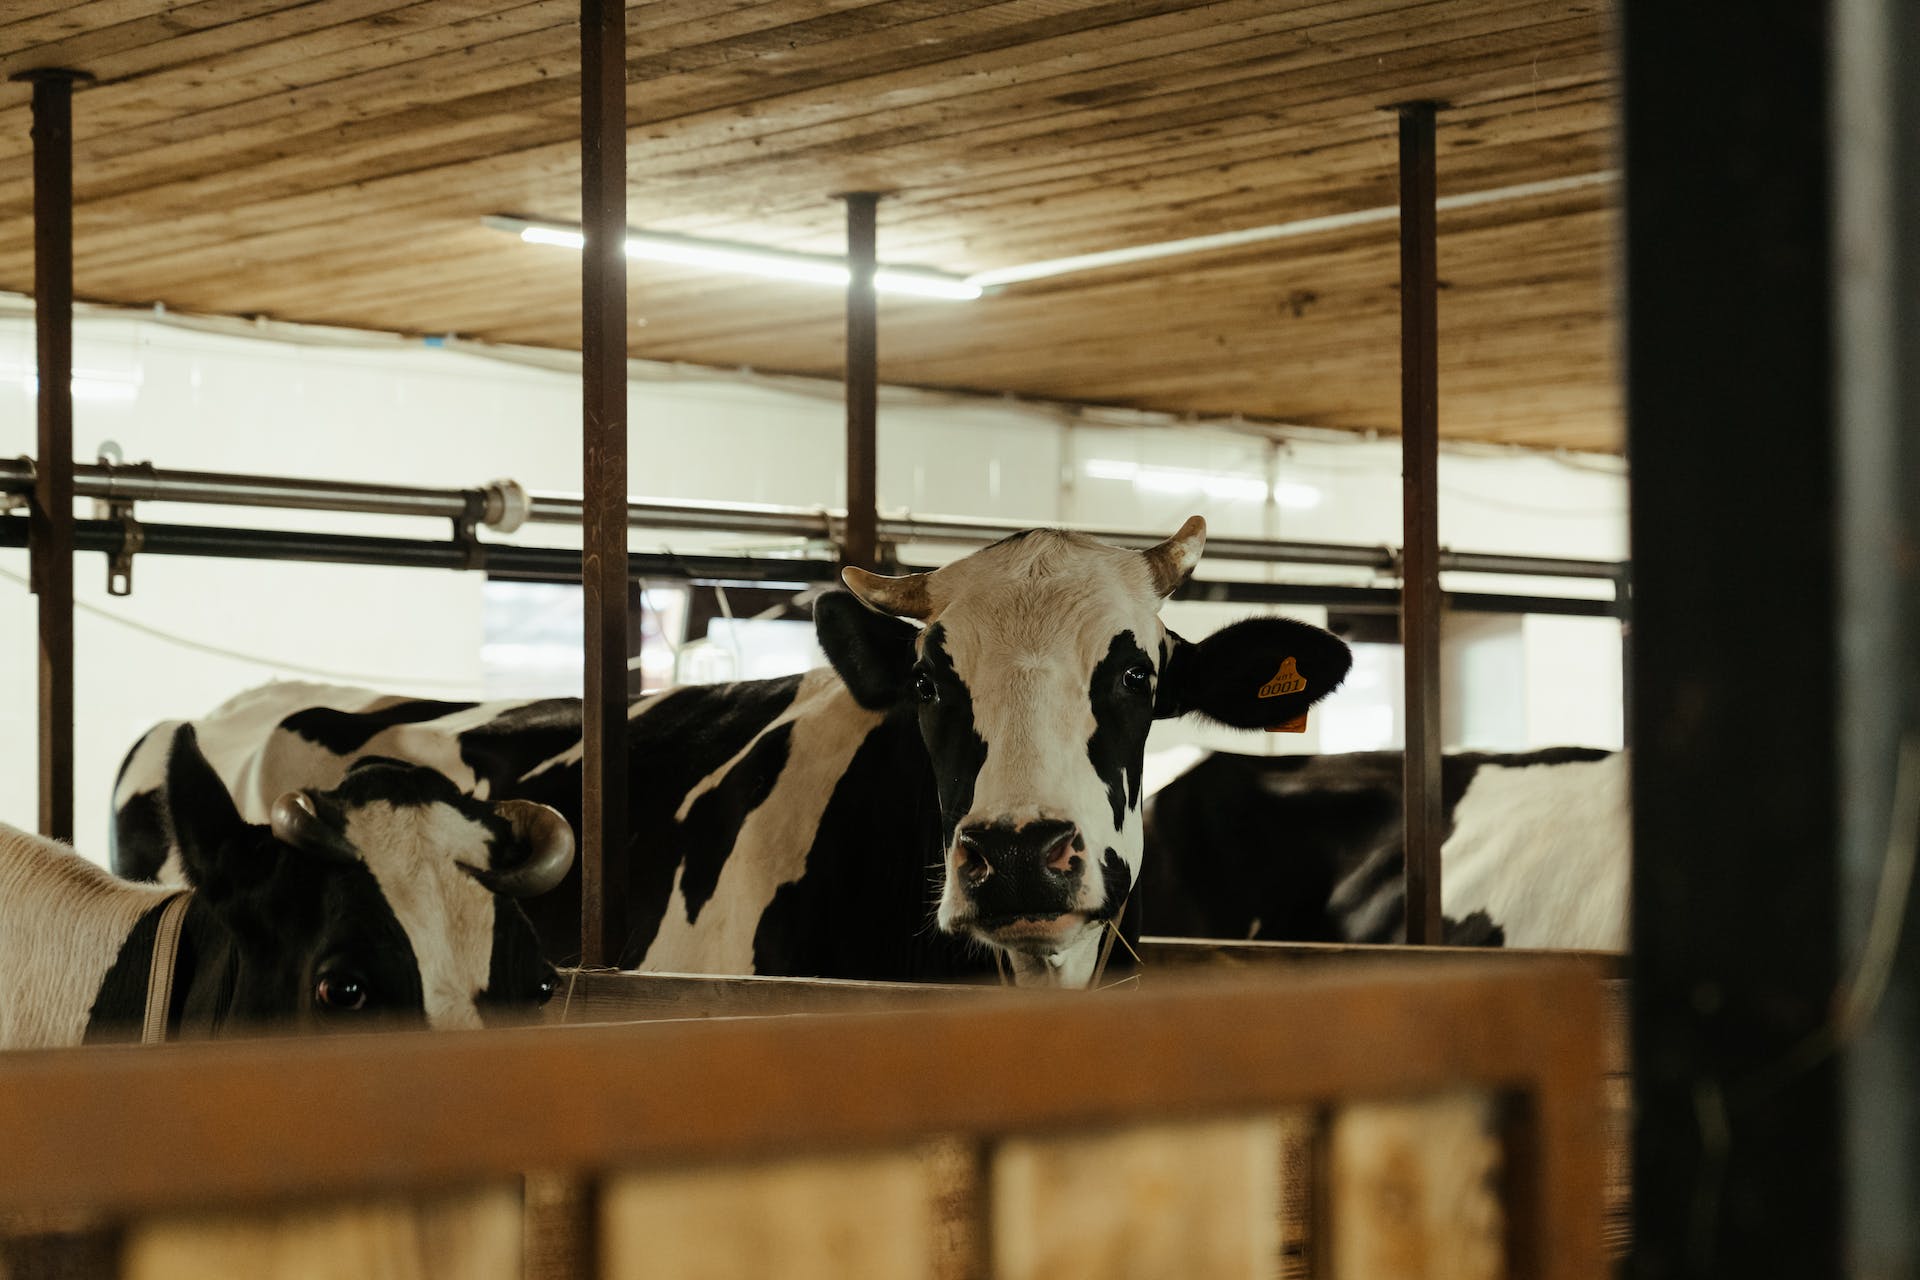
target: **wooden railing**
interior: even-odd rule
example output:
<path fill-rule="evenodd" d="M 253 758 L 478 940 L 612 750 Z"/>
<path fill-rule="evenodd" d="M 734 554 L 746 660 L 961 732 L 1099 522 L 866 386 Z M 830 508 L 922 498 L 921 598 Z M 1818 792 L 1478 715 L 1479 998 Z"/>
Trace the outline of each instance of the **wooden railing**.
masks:
<path fill-rule="evenodd" d="M 102 1265 L 127 1278 L 522 1276 L 530 1242 L 523 1226 L 543 1169 L 587 1189 L 571 1220 L 577 1275 L 859 1277 L 1269 1276 L 1283 1266 L 1279 1208 L 1290 1196 L 1311 1204 L 1316 1275 L 1332 1277 L 1602 1276 L 1602 994 L 1587 965 L 1549 961 L 1344 968 L 1277 979 L 1167 980 L 1115 995 L 900 992 L 913 1009 L 466 1033 L 20 1054 L 0 1060 L 0 1211 L 114 1233 Z M 891 998 L 839 984 L 800 984 L 790 1004 Z M 742 991 L 774 1009 L 782 1000 L 753 980 L 698 980 L 740 1009 Z M 1285 1133 L 1310 1132 L 1308 1169 L 1284 1167 Z M 669 1017 L 722 1013 L 705 997 L 684 996 Z"/>

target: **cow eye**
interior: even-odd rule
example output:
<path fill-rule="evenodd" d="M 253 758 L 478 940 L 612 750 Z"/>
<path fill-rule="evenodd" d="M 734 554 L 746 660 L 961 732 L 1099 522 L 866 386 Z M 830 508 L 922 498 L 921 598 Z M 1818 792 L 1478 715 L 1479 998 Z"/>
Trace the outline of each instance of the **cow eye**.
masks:
<path fill-rule="evenodd" d="M 929 703 L 935 701 L 937 697 L 937 687 L 931 675 L 924 671 L 915 673 L 914 692 L 920 701 Z"/>
<path fill-rule="evenodd" d="M 1150 664 L 1142 662 L 1129 667 L 1122 675 L 1122 687 L 1130 693 L 1143 695 L 1150 692 L 1153 670 Z"/>
<path fill-rule="evenodd" d="M 556 993 L 557 985 L 555 978 L 549 977 L 541 980 L 536 987 L 536 1000 L 538 1004 L 543 1006 L 549 1003 Z"/>
<path fill-rule="evenodd" d="M 316 985 L 314 995 L 315 1004 L 325 1010 L 336 1012 L 351 1012 L 363 1009 L 367 1005 L 368 995 L 365 983 L 354 974 L 334 973 L 322 977 Z"/>

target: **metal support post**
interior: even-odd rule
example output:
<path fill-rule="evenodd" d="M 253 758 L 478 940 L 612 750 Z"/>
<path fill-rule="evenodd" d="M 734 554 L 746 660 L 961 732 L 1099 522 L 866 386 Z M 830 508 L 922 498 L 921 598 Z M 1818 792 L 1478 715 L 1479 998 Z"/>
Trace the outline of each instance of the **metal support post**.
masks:
<path fill-rule="evenodd" d="M 869 569 L 878 568 L 877 497 L 877 308 L 875 290 L 877 192 L 846 193 L 849 278 L 846 306 L 845 396 L 846 416 L 847 516 L 843 547 L 843 563 Z"/>
<path fill-rule="evenodd" d="M 1401 616 L 1405 687 L 1404 817 L 1406 940 L 1413 944 L 1441 943 L 1441 848 L 1444 836 L 1441 790 L 1440 632 L 1444 602 L 1440 588 L 1437 513 L 1437 323 L 1435 103 L 1419 102 L 1399 107 L 1403 511 Z"/>
<path fill-rule="evenodd" d="M 73 470 L 72 415 L 73 210 L 71 102 L 74 83 L 92 79 L 86 72 L 45 68 L 14 77 L 32 82 L 33 190 L 38 433 L 36 468 L 30 506 L 30 578 L 38 599 L 38 695 L 39 827 L 44 836 L 71 841 L 73 834 L 74 789 Z"/>
<path fill-rule="evenodd" d="M 591 967 L 618 964 L 626 933 L 628 868 L 627 631 L 628 626 L 627 487 L 627 283 L 624 247 L 627 224 L 624 0 L 581 0 L 583 299 L 583 526 L 582 569 L 585 614 L 583 711 L 582 964 Z"/>

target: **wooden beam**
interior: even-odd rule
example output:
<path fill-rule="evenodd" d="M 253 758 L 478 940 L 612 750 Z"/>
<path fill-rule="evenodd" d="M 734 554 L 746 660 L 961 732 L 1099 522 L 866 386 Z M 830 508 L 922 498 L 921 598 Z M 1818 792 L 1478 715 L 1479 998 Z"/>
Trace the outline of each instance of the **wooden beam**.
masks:
<path fill-rule="evenodd" d="M 1437 505 L 1438 405 L 1438 341 L 1436 239 L 1435 104 L 1421 101 L 1400 107 L 1400 264 L 1403 502 L 1401 628 L 1404 657 L 1405 703 L 1404 800 L 1406 941 L 1432 945 L 1441 943 L 1441 847 L 1444 837 L 1441 786 L 1440 628 L 1444 603 L 1439 584 Z"/>
<path fill-rule="evenodd" d="M 591 967 L 618 964 L 626 934 L 629 849 L 628 756 L 627 361 L 625 25 L 623 0 L 581 0 L 581 113 L 583 248 L 582 260 L 583 404 L 583 574 L 585 621 L 582 788 L 582 963 Z"/>
<path fill-rule="evenodd" d="M 1525 965 L 1437 967 L 1425 973 L 1309 975 L 1282 982 L 1170 982 L 1119 995 L 1005 993 L 915 1012 L 426 1035 L 348 1037 L 164 1047 L 130 1055 L 88 1050 L 0 1056 L 0 1206 L 166 1207 L 328 1196 L 362 1189 L 470 1185 L 530 1168 L 574 1171 L 842 1150 L 880 1150 L 940 1135 L 1002 1135 L 1134 1123 L 1145 1117 L 1250 1115 L 1330 1100 L 1420 1096 L 1478 1084 L 1538 1099 L 1538 1141 L 1519 1176 L 1537 1183 L 1554 1248 L 1529 1275 L 1550 1280 L 1600 1275 L 1601 989 L 1580 967 L 1547 962 Z M 1087 1073 L 1071 1090 L 1035 1065 L 1067 1047 L 1076 1061 L 1122 1063 L 1127 1069 Z M 271 1143 L 234 1117 L 271 1117 Z"/>
<path fill-rule="evenodd" d="M 44 68 L 14 77 L 32 82 L 34 276 L 37 364 L 37 435 L 35 485 L 30 504 L 30 580 L 38 599 L 38 818 L 41 834 L 70 843 L 74 828 L 74 676 L 72 364 L 73 269 L 72 94 L 75 83 L 92 79 L 86 72 Z"/>
<path fill-rule="evenodd" d="M 842 550 L 843 563 L 871 570 L 878 567 L 877 510 L 877 302 L 875 294 L 877 192 L 846 193 L 848 284 L 846 299 L 846 337 L 845 360 L 847 521 Z"/>

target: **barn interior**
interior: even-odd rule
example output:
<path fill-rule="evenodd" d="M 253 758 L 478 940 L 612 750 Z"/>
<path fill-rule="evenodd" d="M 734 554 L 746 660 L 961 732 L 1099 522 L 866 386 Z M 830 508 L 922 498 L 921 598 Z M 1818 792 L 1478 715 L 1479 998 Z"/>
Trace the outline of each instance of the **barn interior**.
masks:
<path fill-rule="evenodd" d="M 1913 575 L 1912 294 L 1918 94 L 1894 73 L 1920 26 L 1892 0 L 1770 0 L 1749 24 L 1628 0 L 458 0 L 18 0 L 0 22 L 0 524 L 0 718 L 17 767 L 0 772 L 0 819 L 120 872 L 131 751 L 155 725 L 191 720 L 247 822 L 272 824 L 215 709 L 266 682 L 292 706 L 377 706 L 344 688 L 462 707 L 577 698 L 578 941 L 535 1028 L 0 1054 L 0 1255 L 0 1276 L 1566 1276 L 1905 1271 L 1920 1247 L 1900 1208 L 1920 1166 L 1887 1117 L 1908 1088 L 1914 783 L 1899 746 L 1920 726 Z M 1233 910 L 1179 914 L 1122 893 L 1087 991 L 1030 992 L 1004 957 L 971 984 L 622 952 L 624 912 L 677 839 L 646 825 L 621 730 L 627 701 L 835 667 L 810 614 L 844 568 L 926 572 L 1036 526 L 1150 548 L 1200 515 L 1209 549 L 1158 615 L 1194 643 L 1253 618 L 1287 618 L 1340 636 L 1353 662 L 1339 689 L 1276 733 L 1191 716 L 1156 720 L 1141 752 L 1147 849 L 1206 859 Z M 1358 845 L 1316 880 L 1268 878 L 1309 841 L 1278 803 L 1361 759 L 1391 858 L 1363 912 L 1338 905 L 1368 871 Z M 1764 748 L 1813 762 L 1794 788 L 1754 776 Z M 1548 808 L 1496 807 L 1526 773 Z M 1306 803 L 1339 807 L 1351 769 Z M 1549 891 L 1580 911 L 1527 917 Z"/>

